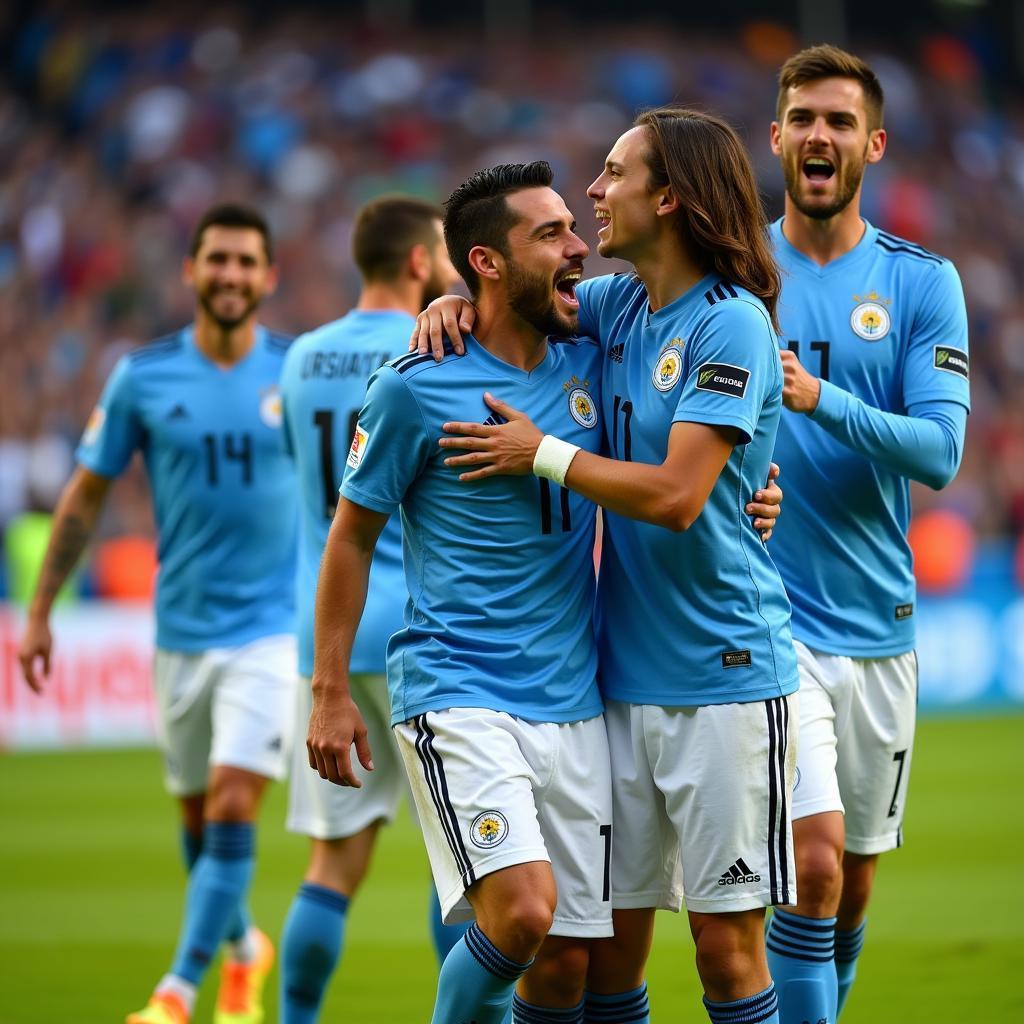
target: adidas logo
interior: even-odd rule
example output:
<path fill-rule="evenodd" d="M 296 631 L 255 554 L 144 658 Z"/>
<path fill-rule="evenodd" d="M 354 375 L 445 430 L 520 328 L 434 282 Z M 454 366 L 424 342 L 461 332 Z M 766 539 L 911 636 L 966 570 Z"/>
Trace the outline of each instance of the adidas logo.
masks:
<path fill-rule="evenodd" d="M 742 858 L 738 858 L 734 864 L 724 873 L 719 877 L 718 886 L 736 885 L 761 881 L 761 876 L 752 872 Z"/>
<path fill-rule="evenodd" d="M 181 403 L 177 403 L 166 416 L 167 421 L 190 419 L 189 414 L 186 408 Z"/>
<path fill-rule="evenodd" d="M 282 736 L 276 736 L 268 742 L 267 746 L 270 751 L 280 751 L 282 748 Z"/>
<path fill-rule="evenodd" d="M 493 413 L 483 421 L 483 425 L 500 425 L 509 422 L 497 414 Z"/>
<path fill-rule="evenodd" d="M 624 343 L 620 343 L 612 346 L 609 350 L 609 357 L 613 362 L 621 364 L 623 360 Z"/>

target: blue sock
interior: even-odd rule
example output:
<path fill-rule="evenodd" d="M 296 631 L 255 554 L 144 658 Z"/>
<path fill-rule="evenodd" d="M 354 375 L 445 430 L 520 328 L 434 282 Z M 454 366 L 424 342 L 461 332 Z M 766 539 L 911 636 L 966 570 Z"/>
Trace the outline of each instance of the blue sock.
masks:
<path fill-rule="evenodd" d="M 202 850 L 202 834 L 196 834 L 183 827 L 181 835 L 182 854 L 188 873 L 190 873 Z M 245 936 L 251 924 L 251 916 L 245 901 L 243 899 L 226 932 L 225 939 L 232 943 Z"/>
<path fill-rule="evenodd" d="M 500 952 L 474 922 L 447 956 L 441 968 L 432 1024 L 502 1024 L 510 1008 L 516 983 L 532 962 L 518 964 Z"/>
<path fill-rule="evenodd" d="M 646 983 L 636 989 L 616 994 L 600 994 L 587 991 L 585 995 L 585 1010 L 583 1019 L 586 1024 L 650 1024 L 650 1012 Z"/>
<path fill-rule="evenodd" d="M 863 946 L 866 923 L 866 919 L 856 928 L 850 931 L 835 930 L 835 961 L 838 984 L 838 1004 L 837 1015 L 842 1009 L 856 975 L 857 960 Z"/>
<path fill-rule="evenodd" d="M 445 925 L 442 918 L 440 905 L 435 885 L 431 884 L 430 889 L 429 916 L 429 926 L 434 947 L 439 963 L 443 963 L 448 954 L 469 928 L 472 922 L 469 921 L 453 925 Z"/>
<path fill-rule="evenodd" d="M 779 1008 L 774 985 L 770 986 L 759 993 L 743 999 L 726 1002 L 711 1002 L 705 997 L 703 1001 L 712 1024 L 780 1024 Z"/>
<path fill-rule="evenodd" d="M 338 961 L 343 943 L 345 919 L 349 902 L 348 898 L 331 889 L 305 881 L 300 887 L 288 913 L 281 940 L 280 1024 L 315 1024 L 326 987 Z"/>
<path fill-rule="evenodd" d="M 783 1024 L 800 1024 L 805 1021 L 815 1024 L 835 1024 L 837 1013 L 837 984 L 834 954 L 835 918 L 807 918 L 775 908 L 768 925 L 766 939 L 768 965 L 778 994 L 779 1016 Z"/>
<path fill-rule="evenodd" d="M 249 885 L 254 865 L 254 826 L 250 823 L 207 823 L 204 829 L 201 853 L 194 865 L 187 890 L 185 916 L 171 973 L 196 985 L 200 983 Z"/>
<path fill-rule="evenodd" d="M 576 1006 L 568 1008 L 555 1008 L 536 1006 L 521 999 L 518 995 L 514 993 L 512 1008 L 512 1018 L 513 1024 L 584 1024 L 584 1001 L 582 1000 Z"/>

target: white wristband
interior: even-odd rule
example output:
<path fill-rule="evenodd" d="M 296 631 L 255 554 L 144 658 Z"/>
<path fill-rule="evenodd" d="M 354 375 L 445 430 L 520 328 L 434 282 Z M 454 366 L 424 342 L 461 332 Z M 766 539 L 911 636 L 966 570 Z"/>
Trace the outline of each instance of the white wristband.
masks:
<path fill-rule="evenodd" d="M 564 441 L 551 435 L 544 435 L 538 447 L 533 464 L 533 471 L 535 475 L 548 479 L 562 487 L 569 467 L 580 447 Z"/>

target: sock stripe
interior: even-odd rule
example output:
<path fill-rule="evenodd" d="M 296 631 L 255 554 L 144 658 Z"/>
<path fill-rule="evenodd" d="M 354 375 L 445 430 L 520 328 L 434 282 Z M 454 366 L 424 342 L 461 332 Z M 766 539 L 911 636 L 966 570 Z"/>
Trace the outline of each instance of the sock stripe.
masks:
<path fill-rule="evenodd" d="M 650 1011 L 646 984 L 637 989 L 626 993 L 610 994 L 598 994 L 587 991 L 585 998 L 585 1021 L 589 1024 L 630 1024 L 637 1022 L 648 1021 Z"/>
<path fill-rule="evenodd" d="M 303 882 L 298 891 L 298 895 L 300 899 L 321 905 L 331 910 L 343 913 L 347 910 L 349 899 L 339 892 L 313 883 Z"/>
<path fill-rule="evenodd" d="M 775 911 L 769 923 L 766 935 L 766 948 L 780 955 L 817 962 L 828 962 L 834 958 L 834 918 L 824 919 L 810 919 Z"/>
<path fill-rule="evenodd" d="M 840 963 L 847 963 L 856 960 L 863 948 L 866 920 L 855 929 L 848 932 L 837 928 L 835 932 L 835 960 Z"/>
<path fill-rule="evenodd" d="M 526 964 L 517 963 L 504 955 L 494 946 L 475 923 L 465 933 L 463 940 L 476 960 L 488 971 L 498 977 L 508 981 L 515 981 L 532 965 L 532 959 Z"/>
<path fill-rule="evenodd" d="M 713 1024 L 757 1024 L 770 1018 L 778 1012 L 778 998 L 773 984 L 762 992 L 741 1000 L 723 1003 L 713 1003 L 704 996 L 704 1005 Z"/>
<path fill-rule="evenodd" d="M 542 1007 L 527 1003 L 516 994 L 513 996 L 512 1013 L 512 1021 L 516 1024 L 584 1024 L 584 1001 L 573 1007 L 563 1008 Z"/>
<path fill-rule="evenodd" d="M 251 823 L 238 823 L 212 822 L 205 824 L 202 843 L 202 854 L 220 860 L 230 860 L 247 858 L 253 855 L 255 844 L 255 826 Z"/>
<path fill-rule="evenodd" d="M 415 747 L 424 770 L 424 776 L 447 842 L 459 869 L 464 887 L 468 889 L 477 879 L 459 829 L 456 814 L 451 804 L 441 758 L 433 746 L 435 735 L 427 722 L 427 715 L 423 714 L 414 719 L 417 735 Z"/>

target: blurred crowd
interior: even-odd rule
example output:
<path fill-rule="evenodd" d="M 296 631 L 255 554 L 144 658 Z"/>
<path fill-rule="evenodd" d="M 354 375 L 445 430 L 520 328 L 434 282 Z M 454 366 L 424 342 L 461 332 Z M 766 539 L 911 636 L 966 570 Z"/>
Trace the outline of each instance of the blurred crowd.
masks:
<path fill-rule="evenodd" d="M 205 19 L 141 10 L 135 15 L 38 14 L 10 32 L 9 59 L 0 70 L 0 529 L 29 508 L 50 509 L 71 468 L 74 445 L 109 370 L 121 352 L 188 322 L 192 306 L 178 273 L 191 225 L 210 203 L 230 197 L 253 203 L 267 212 L 276 237 L 282 282 L 263 319 L 277 329 L 296 333 L 341 314 L 355 297 L 348 238 L 355 209 L 365 200 L 384 191 L 404 191 L 440 200 L 473 169 L 505 160 L 548 158 L 589 243 L 596 236 L 585 191 L 612 141 L 639 108 L 674 100 L 720 113 L 740 129 L 751 148 L 772 217 L 781 212 L 781 175 L 768 147 L 777 66 L 800 42 L 783 26 L 757 22 L 716 38 L 662 26 L 620 28 L 572 26 L 570 44 L 565 31 L 478 37 L 351 26 L 343 16 L 282 15 L 255 23 L 240 10 L 218 8 Z M 971 322 L 973 404 L 966 457 L 957 481 L 940 496 L 917 490 L 918 507 L 942 507 L 965 517 L 980 538 L 1024 534 L 1024 103 L 987 79 L 984 57 L 955 36 L 933 34 L 896 54 L 868 37 L 850 43 L 879 73 L 887 93 L 888 154 L 867 176 L 864 209 L 871 221 L 954 259 L 964 282 Z M 144 486 L 137 468 L 120 487 L 103 529 L 108 536 L 152 531 Z M 593 255 L 589 274 L 612 266 Z"/>

